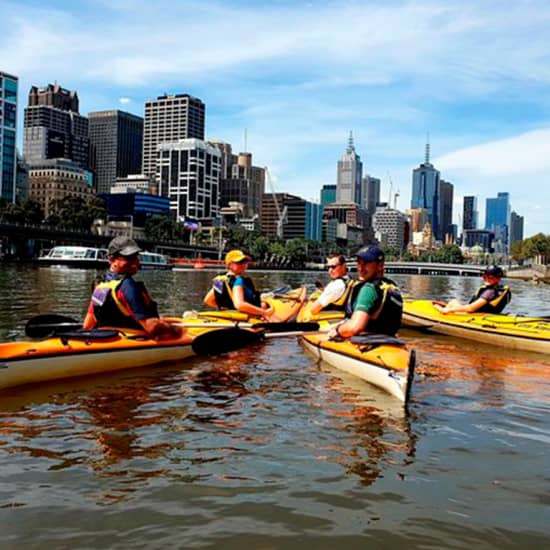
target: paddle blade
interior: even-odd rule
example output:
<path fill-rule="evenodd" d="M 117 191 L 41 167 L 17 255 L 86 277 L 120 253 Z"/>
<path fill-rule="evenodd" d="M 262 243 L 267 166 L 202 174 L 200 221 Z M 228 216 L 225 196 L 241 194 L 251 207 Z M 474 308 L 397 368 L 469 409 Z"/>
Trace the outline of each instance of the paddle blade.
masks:
<path fill-rule="evenodd" d="M 291 321 L 287 322 L 268 322 L 258 323 L 253 326 L 262 328 L 271 333 L 286 332 L 308 332 L 319 331 L 320 327 L 319 323 L 315 322 L 300 322 Z"/>
<path fill-rule="evenodd" d="M 53 314 L 43 314 L 32 318 L 25 324 L 25 334 L 31 338 L 45 338 L 53 335 L 61 331 L 65 331 L 78 330 L 82 328 L 82 323 L 72 318 L 66 316 Z"/>
<path fill-rule="evenodd" d="M 209 331 L 195 337 L 191 344 L 194 352 L 198 355 L 216 355 L 239 349 L 248 345 L 262 341 L 264 335 L 260 332 L 255 332 L 235 327 Z"/>

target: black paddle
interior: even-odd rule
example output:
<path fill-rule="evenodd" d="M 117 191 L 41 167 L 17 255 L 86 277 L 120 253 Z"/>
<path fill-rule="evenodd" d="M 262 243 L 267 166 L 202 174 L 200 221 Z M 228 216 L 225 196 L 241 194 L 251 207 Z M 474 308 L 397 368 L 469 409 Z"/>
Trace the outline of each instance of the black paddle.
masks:
<path fill-rule="evenodd" d="M 25 324 L 25 334 L 31 338 L 46 338 L 57 334 L 61 332 L 67 332 L 82 329 L 82 323 L 70 317 L 53 314 L 43 314 L 32 318 Z"/>
<path fill-rule="evenodd" d="M 259 342 L 263 340 L 263 332 L 255 332 L 235 327 L 216 330 L 211 330 L 195 337 L 191 344 L 194 352 L 198 355 L 216 355 L 236 350 L 251 344 Z"/>

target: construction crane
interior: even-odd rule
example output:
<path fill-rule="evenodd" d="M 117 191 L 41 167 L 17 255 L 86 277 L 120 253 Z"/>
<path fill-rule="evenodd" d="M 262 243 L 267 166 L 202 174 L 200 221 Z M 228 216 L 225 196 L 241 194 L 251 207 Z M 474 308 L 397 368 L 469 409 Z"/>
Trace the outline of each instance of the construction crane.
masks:
<path fill-rule="evenodd" d="M 277 215 L 276 226 L 276 234 L 279 239 L 283 239 L 283 227 L 287 220 L 287 214 L 288 212 L 287 205 L 284 205 L 282 212 L 278 201 L 274 185 L 269 173 L 267 166 L 264 169 L 271 191 Z"/>

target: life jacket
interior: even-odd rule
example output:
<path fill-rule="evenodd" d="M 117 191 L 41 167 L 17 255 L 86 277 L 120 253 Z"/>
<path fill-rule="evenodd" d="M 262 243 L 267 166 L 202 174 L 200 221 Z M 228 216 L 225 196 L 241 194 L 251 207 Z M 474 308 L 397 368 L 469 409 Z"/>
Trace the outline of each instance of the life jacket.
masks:
<path fill-rule="evenodd" d="M 236 279 L 236 275 L 227 274 L 216 276 L 213 280 L 214 295 L 217 307 L 221 309 L 236 309 L 234 304 L 233 295 L 233 287 Z M 249 293 L 245 293 L 245 298 L 247 302 L 257 307 L 261 307 L 261 295 L 256 289 L 254 283 L 251 278 L 241 276 L 244 282 L 244 286 L 249 290 Z"/>
<path fill-rule="evenodd" d="M 501 313 L 506 306 L 511 300 L 511 289 L 506 285 L 496 284 L 498 285 L 482 285 L 471 299 L 469 303 L 473 303 L 475 301 L 488 289 L 494 289 L 497 294 L 495 298 L 488 302 L 477 311 L 484 313 L 491 313 L 496 314 Z"/>
<path fill-rule="evenodd" d="M 330 310 L 345 311 L 348 298 L 352 289 L 358 282 L 346 275 L 333 280 L 341 279 L 345 285 L 345 289 L 342 295 L 339 299 L 334 302 L 332 302 L 321 309 L 321 311 Z"/>
<path fill-rule="evenodd" d="M 97 326 L 107 326 L 137 329 L 142 329 L 142 326 L 135 317 L 129 305 L 124 298 L 118 296 L 117 291 L 127 277 L 122 277 L 100 282 L 95 286 L 92 296 L 92 300 L 94 315 L 97 321 Z M 136 284 L 145 304 L 145 310 L 147 318 L 159 316 L 156 302 L 152 300 L 145 287 L 142 282 L 136 282 Z"/>
<path fill-rule="evenodd" d="M 368 332 L 386 334 L 391 336 L 395 335 L 400 328 L 403 308 L 403 301 L 398 286 L 390 279 L 383 277 L 368 281 L 358 281 L 352 288 L 346 306 L 345 313 L 347 318 L 351 317 L 361 288 L 367 283 L 372 284 L 377 294 L 373 312 L 369 313 L 367 326 L 365 330 Z"/>

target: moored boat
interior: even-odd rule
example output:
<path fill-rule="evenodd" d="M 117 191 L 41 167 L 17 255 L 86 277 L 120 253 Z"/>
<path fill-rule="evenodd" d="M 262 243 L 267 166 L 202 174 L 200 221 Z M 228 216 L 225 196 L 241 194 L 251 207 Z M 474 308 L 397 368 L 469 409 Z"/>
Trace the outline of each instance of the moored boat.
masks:
<path fill-rule="evenodd" d="M 109 266 L 107 249 L 81 246 L 56 246 L 50 250 L 47 254 L 38 258 L 38 264 L 41 266 L 65 266 L 75 268 L 105 269 Z M 140 267 L 144 270 L 169 270 L 173 269 L 174 265 L 170 263 L 164 255 L 146 251 L 140 252 Z"/>
<path fill-rule="evenodd" d="M 550 319 L 497 314 L 477 313 L 458 313 L 442 314 L 435 308 L 430 300 L 405 300 L 402 324 L 406 327 L 420 329 L 508 348 L 543 353 L 550 353 Z"/>
<path fill-rule="evenodd" d="M 47 254 L 38 258 L 38 265 L 43 266 L 64 266 L 78 268 L 91 268 L 100 269 L 108 267 L 108 253 L 107 249 L 81 246 L 57 246 L 49 250 Z"/>
<path fill-rule="evenodd" d="M 409 351 L 403 343 L 394 338 L 381 335 L 369 335 L 341 341 L 329 340 L 326 333 L 304 333 L 301 337 L 302 346 L 314 356 L 341 370 L 349 373 L 385 391 L 406 404 L 409 398 L 414 377 L 415 361 L 415 351 Z"/>

